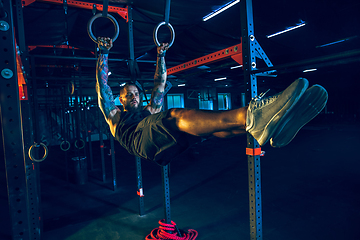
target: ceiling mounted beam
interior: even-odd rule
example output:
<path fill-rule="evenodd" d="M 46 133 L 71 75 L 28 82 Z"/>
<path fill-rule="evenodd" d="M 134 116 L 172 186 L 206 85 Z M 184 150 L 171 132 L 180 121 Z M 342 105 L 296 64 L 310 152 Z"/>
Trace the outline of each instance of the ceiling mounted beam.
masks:
<path fill-rule="evenodd" d="M 93 10 L 94 6 L 98 11 L 104 11 L 104 5 L 102 4 L 96 4 L 85 2 L 79 1 L 67 0 L 67 5 L 71 7 L 74 7 L 86 9 Z M 108 6 L 107 11 L 111 13 L 116 13 L 128 22 L 128 12 L 127 8 Z M 63 4 L 63 0 L 23 0 L 22 2 L 22 6 L 24 7 L 29 5 L 36 1 L 43 2 L 58 4 Z"/>

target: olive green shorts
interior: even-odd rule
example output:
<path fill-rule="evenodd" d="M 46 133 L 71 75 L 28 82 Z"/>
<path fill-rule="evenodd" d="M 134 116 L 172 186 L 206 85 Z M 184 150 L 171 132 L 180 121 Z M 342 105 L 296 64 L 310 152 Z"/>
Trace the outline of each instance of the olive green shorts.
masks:
<path fill-rule="evenodd" d="M 198 138 L 182 132 L 172 130 L 165 126 L 163 120 L 168 117 L 169 112 L 168 110 L 155 114 L 151 115 L 145 118 L 138 124 L 133 136 L 134 136 L 133 143 L 133 147 L 132 151 L 142 158 L 153 161 L 162 166 L 166 165 L 193 144 L 200 140 Z"/>

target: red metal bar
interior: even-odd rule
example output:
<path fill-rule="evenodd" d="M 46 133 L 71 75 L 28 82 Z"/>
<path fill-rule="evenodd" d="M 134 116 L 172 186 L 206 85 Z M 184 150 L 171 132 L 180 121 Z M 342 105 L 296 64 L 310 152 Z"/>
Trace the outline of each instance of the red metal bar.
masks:
<path fill-rule="evenodd" d="M 79 67 L 77 66 L 71 65 L 73 66 L 68 65 L 70 66 L 62 65 L 50 65 L 42 64 L 38 64 L 36 65 L 35 66 L 35 67 L 48 68 L 66 68 L 73 69 L 77 71 L 79 70 Z"/>
<path fill-rule="evenodd" d="M 71 47 L 73 46 L 63 45 L 56 45 L 58 46 L 50 45 L 30 45 L 32 46 L 28 46 L 28 51 L 31 51 L 38 47 L 49 48 L 54 48 L 69 49 L 78 49 L 80 48 Z"/>
<path fill-rule="evenodd" d="M 103 5 L 101 4 L 95 4 L 86 2 L 78 1 L 68 0 L 67 3 L 68 6 L 75 7 L 92 10 L 94 5 L 98 11 L 103 11 Z M 128 9 L 126 8 L 122 8 L 118 7 L 108 6 L 108 12 L 115 13 L 122 17 L 124 19 L 128 22 Z M 36 1 L 46 2 L 58 4 L 63 4 L 63 0 L 22 0 L 22 7 L 27 6 L 31 4 Z"/>
<path fill-rule="evenodd" d="M 15 50 L 16 56 L 17 73 L 17 77 L 19 90 L 19 99 L 22 100 L 28 100 L 28 98 L 27 87 L 23 70 L 23 66 L 21 58 L 19 55 L 17 50 Z M 15 46 L 17 46 L 16 41 L 15 39 Z"/>
<path fill-rule="evenodd" d="M 24 77 L 24 76 L 23 72 L 21 68 L 22 66 L 21 61 L 20 63 L 18 59 L 16 59 L 17 65 L 17 76 L 18 80 L 19 94 L 19 100 L 28 100 L 27 87 Z"/>
<path fill-rule="evenodd" d="M 209 64 L 218 61 L 226 59 L 232 57 L 230 58 L 234 59 L 237 63 L 242 64 L 242 45 L 241 43 L 222 50 L 216 52 L 184 63 L 173 67 L 168 69 L 167 70 L 167 74 L 169 75 L 177 73 L 206 64 Z"/>

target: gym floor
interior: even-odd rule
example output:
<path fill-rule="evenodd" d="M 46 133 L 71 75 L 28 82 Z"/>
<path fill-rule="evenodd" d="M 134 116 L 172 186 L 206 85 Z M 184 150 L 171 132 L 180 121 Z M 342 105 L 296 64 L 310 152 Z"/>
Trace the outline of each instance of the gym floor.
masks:
<path fill-rule="evenodd" d="M 273 148 L 268 144 L 262 148 L 266 153 L 261 159 L 262 182 L 263 240 L 308 240 L 337 239 L 358 240 L 360 233 L 359 223 L 360 209 L 360 176 L 359 172 L 360 164 L 357 148 L 360 144 L 360 121 L 325 123 L 326 117 L 319 116 L 301 130 L 296 137 L 288 146 L 278 149 Z M 40 164 L 41 184 L 41 202 L 43 217 L 43 229 L 42 240 L 114 240 L 121 239 L 138 240 L 143 239 L 155 228 L 159 226 L 158 221 L 164 218 L 161 167 L 149 162 L 142 161 L 145 208 L 145 216 L 139 216 L 135 162 L 133 157 L 124 152 L 116 141 L 116 170 L 118 185 L 116 192 L 112 190 L 112 177 L 111 158 L 107 155 L 110 144 L 105 141 L 105 153 L 107 180 L 102 182 L 99 142 L 93 142 L 94 170 L 88 172 L 88 181 L 82 186 L 66 180 L 66 173 L 63 153 L 56 147 L 50 149 L 48 158 Z M 231 240 L 250 239 L 249 219 L 247 158 L 245 154 L 246 136 L 227 139 L 208 138 L 185 152 L 181 159 L 171 162 L 170 170 L 171 218 L 181 230 L 195 229 L 199 233 L 198 240 L 227 239 Z M 2 215 L 0 239 L 10 239 L 5 178 L 1 176 L 0 202 Z"/>

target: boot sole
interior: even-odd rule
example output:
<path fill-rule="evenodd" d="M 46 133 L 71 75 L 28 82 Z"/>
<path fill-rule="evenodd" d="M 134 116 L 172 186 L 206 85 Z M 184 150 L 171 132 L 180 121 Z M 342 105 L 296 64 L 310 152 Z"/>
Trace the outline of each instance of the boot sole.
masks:
<path fill-rule="evenodd" d="M 305 92 L 308 86 L 308 80 L 303 78 L 298 79 L 294 82 L 298 81 L 298 85 L 294 91 L 293 92 L 293 97 L 290 97 L 289 99 L 284 105 L 271 119 L 265 126 L 262 134 L 257 140 L 260 146 L 262 146 L 268 142 L 268 141 L 274 134 L 280 125 L 279 126 L 279 121 L 281 121 L 281 119 L 284 119 L 293 107 L 299 100 Z M 286 90 L 285 88 L 284 93 Z"/>
<path fill-rule="evenodd" d="M 274 135 L 270 140 L 271 146 L 276 148 L 283 147 L 290 143 L 302 127 L 318 115 L 322 111 L 326 104 L 328 99 L 328 93 L 322 86 L 318 85 L 314 85 L 307 90 L 293 108 L 289 112 L 286 118 L 279 123 L 279 127 Z"/>

